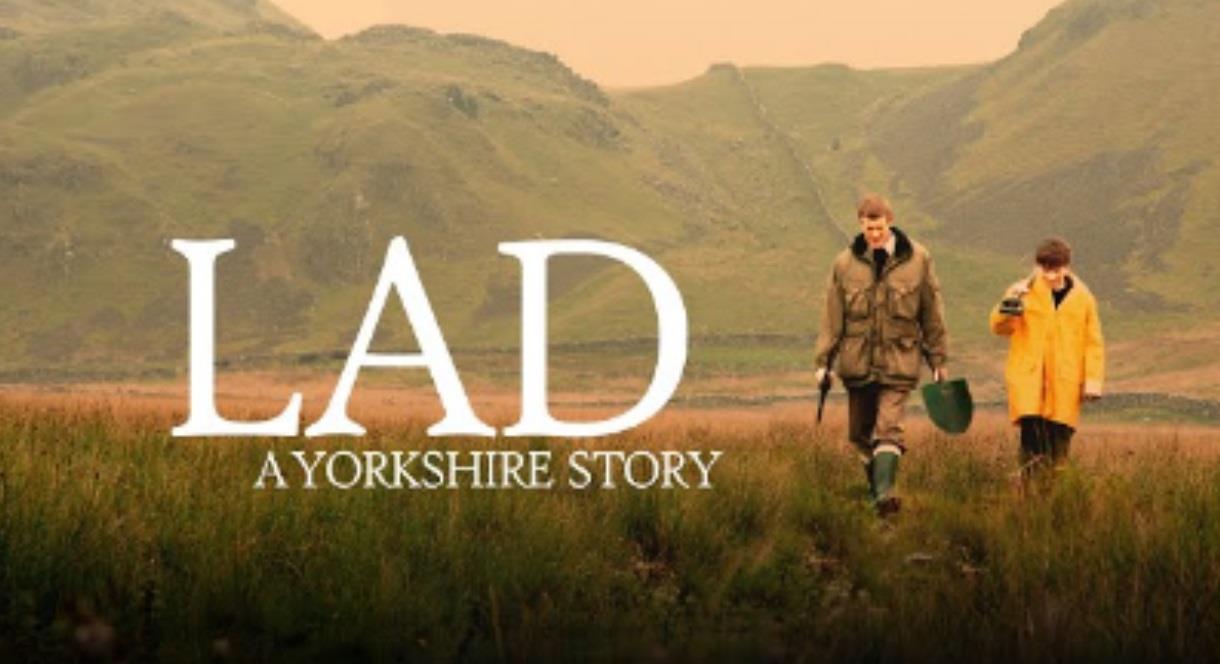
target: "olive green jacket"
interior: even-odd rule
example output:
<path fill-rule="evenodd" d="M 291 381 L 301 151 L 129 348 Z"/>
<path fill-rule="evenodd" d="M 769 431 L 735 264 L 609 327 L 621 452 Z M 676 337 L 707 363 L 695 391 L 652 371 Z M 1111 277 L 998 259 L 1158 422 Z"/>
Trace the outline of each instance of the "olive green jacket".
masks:
<path fill-rule="evenodd" d="M 895 251 L 886 264 L 880 279 L 876 279 L 872 253 L 862 234 L 857 236 L 851 246 L 838 255 L 831 270 L 820 332 L 815 349 L 815 364 L 819 369 L 835 360 L 834 370 L 848 387 L 859 387 L 872 383 L 913 388 L 919 381 L 922 356 L 934 370 L 944 367 L 947 357 L 947 337 L 943 302 L 931 255 L 923 246 L 912 241 L 900 229 L 892 228 L 895 238 Z"/>

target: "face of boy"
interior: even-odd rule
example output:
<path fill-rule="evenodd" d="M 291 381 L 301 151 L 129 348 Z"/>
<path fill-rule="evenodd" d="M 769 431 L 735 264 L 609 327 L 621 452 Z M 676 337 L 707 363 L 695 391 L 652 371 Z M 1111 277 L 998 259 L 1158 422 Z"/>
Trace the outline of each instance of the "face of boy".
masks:
<path fill-rule="evenodd" d="M 1062 266 L 1055 268 L 1050 268 L 1039 265 L 1036 269 L 1038 274 L 1041 278 L 1046 280 L 1047 284 L 1054 290 L 1060 290 L 1066 285 L 1066 278 L 1070 272 L 1069 266 Z"/>
<path fill-rule="evenodd" d="M 861 217 L 859 220 L 861 230 L 870 248 L 875 249 L 883 248 L 890 239 L 891 229 L 890 221 L 886 217 L 882 216 L 880 217 Z"/>

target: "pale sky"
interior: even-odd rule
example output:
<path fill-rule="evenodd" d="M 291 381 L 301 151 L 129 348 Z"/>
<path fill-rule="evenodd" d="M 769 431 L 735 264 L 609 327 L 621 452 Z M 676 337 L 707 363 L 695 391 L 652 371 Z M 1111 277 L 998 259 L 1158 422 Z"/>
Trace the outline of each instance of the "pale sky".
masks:
<path fill-rule="evenodd" d="M 835 61 L 862 68 L 971 63 L 995 60 L 1014 50 L 1022 32 L 1037 23 L 1058 0 L 671 0 L 273 0 L 276 4 L 330 39 L 377 24 L 398 23 L 445 32 L 471 33 L 497 38 L 523 47 L 554 53 L 575 71 L 609 88 L 672 83 L 699 75 L 713 62 L 728 61 L 743 65 L 807 65 Z"/>

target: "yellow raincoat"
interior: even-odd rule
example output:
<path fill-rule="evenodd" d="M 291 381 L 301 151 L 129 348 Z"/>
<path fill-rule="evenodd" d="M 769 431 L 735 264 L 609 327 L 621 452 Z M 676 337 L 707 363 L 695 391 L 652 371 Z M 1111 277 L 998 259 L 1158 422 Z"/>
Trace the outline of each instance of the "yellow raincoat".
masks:
<path fill-rule="evenodd" d="M 1095 298 L 1081 280 L 1072 274 L 1073 286 L 1056 310 L 1050 287 L 1044 278 L 1033 278 L 1029 292 L 1024 295 L 1024 315 L 1017 317 L 1001 315 L 998 304 L 989 314 L 992 333 L 1011 338 L 1005 375 L 1010 417 L 1015 423 L 1022 416 L 1040 416 L 1075 428 L 1078 424 L 1082 397 L 1087 385 L 1090 392 L 1100 394 L 1104 375 L 1104 346 Z"/>

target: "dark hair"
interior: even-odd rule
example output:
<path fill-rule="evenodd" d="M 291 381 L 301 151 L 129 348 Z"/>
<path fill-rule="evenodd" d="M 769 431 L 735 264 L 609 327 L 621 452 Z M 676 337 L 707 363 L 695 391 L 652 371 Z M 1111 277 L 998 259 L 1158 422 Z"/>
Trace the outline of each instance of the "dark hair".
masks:
<path fill-rule="evenodd" d="M 872 219 L 878 219 L 884 217 L 887 221 L 892 222 L 894 218 L 894 214 L 888 201 L 882 196 L 875 194 L 868 194 L 859 200 L 857 207 L 857 219 L 869 218 Z"/>
<path fill-rule="evenodd" d="M 1038 245 L 1035 256 L 1037 264 L 1048 269 L 1055 269 L 1069 265 L 1071 261 L 1071 247 L 1064 239 L 1056 237 L 1052 237 L 1044 240 Z"/>

